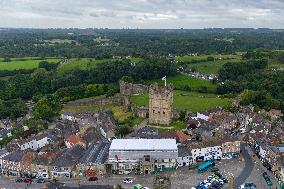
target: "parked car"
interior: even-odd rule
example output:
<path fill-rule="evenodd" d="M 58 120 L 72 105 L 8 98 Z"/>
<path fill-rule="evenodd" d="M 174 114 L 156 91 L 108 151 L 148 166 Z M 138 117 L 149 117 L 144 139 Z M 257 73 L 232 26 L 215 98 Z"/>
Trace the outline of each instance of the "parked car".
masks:
<path fill-rule="evenodd" d="M 34 181 L 30 178 L 25 178 L 24 181 L 26 183 L 30 183 Z"/>
<path fill-rule="evenodd" d="M 256 189 L 256 185 L 253 183 L 246 183 L 242 185 L 241 185 L 240 189 Z"/>
<path fill-rule="evenodd" d="M 43 178 L 39 178 L 37 181 L 37 183 L 45 183 L 45 180 Z"/>
<path fill-rule="evenodd" d="M 214 172 L 218 172 L 220 170 L 216 167 L 214 167 L 209 171 Z"/>
<path fill-rule="evenodd" d="M 262 175 L 266 182 L 269 187 L 272 187 L 273 184 L 267 173 L 268 172 L 263 172 Z"/>
<path fill-rule="evenodd" d="M 23 182 L 25 180 L 21 178 L 17 178 L 16 177 L 15 182 Z"/>
<path fill-rule="evenodd" d="M 127 178 L 123 180 L 123 183 L 129 184 L 133 183 L 133 180 L 129 178 Z"/>
<path fill-rule="evenodd" d="M 93 176 L 94 177 L 89 177 L 89 179 L 87 180 L 92 181 L 97 181 L 99 179 L 97 177 Z"/>

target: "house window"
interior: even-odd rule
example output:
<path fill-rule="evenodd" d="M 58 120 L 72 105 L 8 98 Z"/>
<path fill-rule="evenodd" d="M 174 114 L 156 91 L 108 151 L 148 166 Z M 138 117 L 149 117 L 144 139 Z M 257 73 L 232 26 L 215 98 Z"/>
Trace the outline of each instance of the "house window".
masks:
<path fill-rule="evenodd" d="M 149 155 L 145 155 L 144 157 L 144 161 L 149 162 L 150 162 L 150 156 Z"/>
<path fill-rule="evenodd" d="M 163 110 L 163 115 L 165 115 L 165 112 Z"/>

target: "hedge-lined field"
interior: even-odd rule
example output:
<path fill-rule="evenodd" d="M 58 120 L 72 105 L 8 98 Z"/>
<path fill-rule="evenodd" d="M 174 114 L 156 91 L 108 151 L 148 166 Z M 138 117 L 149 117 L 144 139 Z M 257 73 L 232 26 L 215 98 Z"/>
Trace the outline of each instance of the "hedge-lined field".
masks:
<path fill-rule="evenodd" d="M 37 68 L 39 63 L 42 61 L 48 61 L 50 63 L 56 63 L 60 61 L 62 59 L 53 59 L 53 58 L 41 60 L 34 59 L 30 58 L 32 59 L 24 58 L 26 59 L 11 59 L 11 61 L 5 63 L 3 59 L 0 60 L 0 70 L 10 70 L 8 71 L 15 70 L 29 70 Z"/>

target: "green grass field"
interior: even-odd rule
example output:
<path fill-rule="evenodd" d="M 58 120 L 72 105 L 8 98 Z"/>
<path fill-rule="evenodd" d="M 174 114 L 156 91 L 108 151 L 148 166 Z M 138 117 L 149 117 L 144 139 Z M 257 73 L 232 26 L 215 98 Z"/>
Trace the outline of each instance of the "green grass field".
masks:
<path fill-rule="evenodd" d="M 188 62 L 194 60 L 205 60 L 209 57 L 213 57 L 217 59 L 219 58 L 226 59 L 240 59 L 240 53 L 235 54 L 237 55 L 230 54 L 230 55 L 213 54 L 206 55 L 194 56 L 190 56 L 186 55 L 181 57 L 177 57 L 176 60 L 179 61 Z"/>
<path fill-rule="evenodd" d="M 190 110 L 195 112 L 209 110 L 217 106 L 221 106 L 225 107 L 230 105 L 231 104 L 231 100 L 226 98 L 218 98 L 216 95 L 212 94 L 207 94 L 192 92 L 188 92 L 176 90 L 174 92 L 174 100 L 173 105 L 175 109 L 184 110 Z M 148 93 L 147 94 L 137 95 L 132 96 L 131 98 L 132 102 L 138 106 L 143 106 L 148 107 L 149 100 Z"/>
<path fill-rule="evenodd" d="M 60 61 L 60 59 L 53 59 L 39 60 L 35 60 L 31 58 L 25 58 L 21 60 L 22 59 L 16 58 L 18 59 L 11 59 L 11 61 L 9 62 L 3 62 L 3 60 L 0 60 L 0 70 L 19 70 L 23 69 L 24 70 L 28 70 L 32 69 L 37 68 L 39 63 L 42 61 L 48 61 L 50 63 L 56 63 Z"/>
<path fill-rule="evenodd" d="M 174 87 L 178 87 L 185 86 L 185 85 L 190 86 L 193 90 L 198 88 L 199 87 L 206 87 L 211 90 L 210 91 L 214 93 L 216 90 L 217 86 L 211 82 L 208 81 L 195 78 L 195 77 L 178 74 L 179 75 L 177 75 L 173 77 L 169 77 L 167 78 L 167 82 L 168 84 L 172 84 Z M 161 84 L 162 84 L 165 82 L 160 79 L 161 80 L 155 80 L 149 82 L 151 83 L 157 82 Z"/>
<path fill-rule="evenodd" d="M 144 60 L 141 58 L 134 57 L 130 57 L 130 58 L 127 59 L 130 60 L 132 62 L 138 63 Z"/>
<path fill-rule="evenodd" d="M 268 68 L 284 68 L 284 64 L 280 63 L 278 60 L 274 59 L 269 59 L 268 62 Z"/>
<path fill-rule="evenodd" d="M 110 61 L 112 61 L 111 59 L 95 60 L 97 59 L 87 58 L 81 58 L 79 59 L 72 59 L 68 62 L 70 63 L 64 64 L 62 65 L 58 68 L 59 72 L 66 72 L 74 70 L 85 70 L 90 68 L 94 68 L 98 63 L 102 63 Z"/>
<path fill-rule="evenodd" d="M 204 62 L 193 63 L 189 63 L 185 66 L 188 68 L 193 68 L 197 71 L 206 74 L 217 74 L 219 70 L 225 63 L 235 61 L 239 61 L 241 58 L 240 53 L 235 54 L 237 55 L 219 55 L 215 54 L 207 55 L 193 56 L 189 56 L 177 57 L 177 59 L 176 60 L 184 62 L 189 62 L 193 60 L 204 60 Z M 213 61 L 207 61 L 207 59 L 209 56 L 213 57 L 217 60 Z M 220 58 L 223 60 L 218 60 Z"/>
<path fill-rule="evenodd" d="M 187 68 L 192 68 L 190 69 L 194 68 L 196 71 L 206 74 L 218 74 L 218 72 L 223 65 L 229 61 L 225 60 L 220 60 L 222 61 L 209 62 L 205 62 L 193 64 L 189 64 L 188 63 Z"/>

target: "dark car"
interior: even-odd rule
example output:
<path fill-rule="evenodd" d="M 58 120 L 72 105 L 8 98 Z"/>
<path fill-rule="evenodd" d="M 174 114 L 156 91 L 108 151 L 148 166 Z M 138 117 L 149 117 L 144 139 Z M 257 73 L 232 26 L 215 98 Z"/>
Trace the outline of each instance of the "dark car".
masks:
<path fill-rule="evenodd" d="M 215 172 L 214 175 L 219 176 L 217 177 L 222 178 L 222 174 L 218 172 Z"/>
<path fill-rule="evenodd" d="M 246 183 L 243 185 L 241 185 L 241 189 L 256 189 L 256 185 L 253 183 Z"/>
<path fill-rule="evenodd" d="M 87 180 L 92 181 L 97 181 L 99 179 L 97 177 L 93 176 L 94 177 L 89 177 L 89 179 Z"/>
<path fill-rule="evenodd" d="M 26 183 L 32 183 L 34 181 L 30 178 L 25 178 L 24 181 Z"/>
<path fill-rule="evenodd" d="M 21 178 L 17 178 L 16 177 L 15 182 L 23 182 L 25 180 Z"/>
<path fill-rule="evenodd" d="M 267 173 L 268 172 L 263 172 L 262 175 L 266 182 L 269 187 L 272 187 L 273 184 Z"/>
<path fill-rule="evenodd" d="M 39 178 L 37 181 L 37 183 L 45 183 L 45 180 L 43 178 Z"/>
<path fill-rule="evenodd" d="M 214 167 L 209 171 L 214 172 L 218 172 L 220 170 L 216 167 Z"/>

